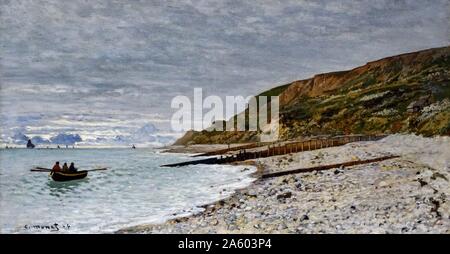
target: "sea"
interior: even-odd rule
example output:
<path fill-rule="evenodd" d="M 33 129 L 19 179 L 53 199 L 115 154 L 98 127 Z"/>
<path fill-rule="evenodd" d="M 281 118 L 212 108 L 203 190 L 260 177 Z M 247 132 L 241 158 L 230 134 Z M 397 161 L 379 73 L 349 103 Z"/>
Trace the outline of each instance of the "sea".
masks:
<path fill-rule="evenodd" d="M 143 224 L 157 224 L 173 218 L 198 213 L 203 210 L 202 206 L 225 198 L 233 194 L 236 189 L 243 188 L 252 183 L 255 179 L 252 175 L 256 168 L 249 166 L 211 165 L 196 165 L 181 167 L 161 167 L 160 165 L 195 159 L 185 154 L 164 153 L 157 149 L 148 148 L 136 149 L 122 148 L 82 149 L 19 149 L 0 149 L 0 233 L 111 233 L 123 228 Z M 30 169 L 38 166 L 51 168 L 55 161 L 74 163 L 80 170 L 107 167 L 107 171 L 93 171 L 84 179 L 66 182 L 54 182 L 47 172 L 31 172 Z"/>

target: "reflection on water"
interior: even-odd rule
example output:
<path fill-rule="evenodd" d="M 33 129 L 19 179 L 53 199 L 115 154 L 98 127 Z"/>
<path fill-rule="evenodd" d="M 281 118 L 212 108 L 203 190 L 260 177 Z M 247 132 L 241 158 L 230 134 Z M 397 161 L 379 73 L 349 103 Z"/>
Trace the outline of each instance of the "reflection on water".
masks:
<path fill-rule="evenodd" d="M 64 194 L 69 193 L 77 190 L 82 186 L 80 185 L 86 184 L 89 182 L 89 178 L 87 178 L 76 180 L 63 182 L 59 182 L 53 181 L 49 176 L 49 179 L 46 184 L 49 189 L 50 193 L 48 193 L 52 196 L 60 197 L 61 194 Z"/>

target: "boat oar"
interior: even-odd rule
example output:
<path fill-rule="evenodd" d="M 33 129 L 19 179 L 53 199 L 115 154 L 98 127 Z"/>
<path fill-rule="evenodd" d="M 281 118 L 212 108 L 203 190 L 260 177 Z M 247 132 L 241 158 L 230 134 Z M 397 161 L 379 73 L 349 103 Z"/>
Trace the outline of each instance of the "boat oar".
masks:
<path fill-rule="evenodd" d="M 94 169 L 84 170 L 88 172 L 92 171 L 96 171 L 107 170 L 107 168 L 96 168 Z"/>
<path fill-rule="evenodd" d="M 53 170 L 44 168 L 37 168 L 39 167 L 32 169 L 29 171 L 36 172 L 50 172 Z"/>
<path fill-rule="evenodd" d="M 51 169 L 39 167 L 37 167 L 33 169 L 30 169 L 31 172 L 50 172 L 53 170 Z M 83 170 L 88 172 L 91 171 L 96 171 L 107 170 L 107 168 L 94 168 L 96 169 L 85 170 Z"/>
<path fill-rule="evenodd" d="M 53 169 L 41 167 L 35 167 L 35 169 L 44 170 L 51 170 Z"/>

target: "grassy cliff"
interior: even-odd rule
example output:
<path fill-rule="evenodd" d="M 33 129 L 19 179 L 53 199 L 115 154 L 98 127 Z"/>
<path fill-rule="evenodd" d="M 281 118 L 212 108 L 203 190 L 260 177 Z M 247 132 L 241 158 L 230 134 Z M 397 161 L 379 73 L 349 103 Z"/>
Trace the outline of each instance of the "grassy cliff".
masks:
<path fill-rule="evenodd" d="M 302 136 L 333 134 L 354 134 L 413 133 L 422 134 L 427 136 L 436 135 L 450 135 L 450 47 L 431 49 L 384 58 L 347 71 L 319 74 L 309 79 L 296 81 L 282 86 L 276 87 L 260 94 L 268 96 L 280 95 L 280 134 L 282 139 L 290 139 Z M 206 131 L 199 132 L 190 132 L 176 144 L 242 142 L 257 141 L 259 137 L 257 132 L 230 132 Z"/>

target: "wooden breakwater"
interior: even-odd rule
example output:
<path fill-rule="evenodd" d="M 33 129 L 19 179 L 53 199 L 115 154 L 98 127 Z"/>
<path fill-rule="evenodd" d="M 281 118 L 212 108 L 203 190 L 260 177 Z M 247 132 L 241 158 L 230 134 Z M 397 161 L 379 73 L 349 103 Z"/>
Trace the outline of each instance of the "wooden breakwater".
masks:
<path fill-rule="evenodd" d="M 401 157 L 399 156 L 386 156 L 377 158 L 372 159 L 364 160 L 353 161 L 342 163 L 327 165 L 320 166 L 307 168 L 303 168 L 290 170 L 281 171 L 272 173 L 263 174 L 260 178 L 268 178 L 282 176 L 291 174 L 304 173 L 309 172 L 326 170 L 334 168 L 347 167 L 364 164 L 367 164 L 386 160 Z"/>
<path fill-rule="evenodd" d="M 201 164 L 221 164 L 247 160 L 251 159 L 255 159 L 287 154 L 314 150 L 324 148 L 344 145 L 348 143 L 362 141 L 374 141 L 385 137 L 387 135 L 353 135 L 349 136 L 341 136 L 322 138 L 310 139 L 306 140 L 281 143 L 272 143 L 267 145 L 256 151 L 248 151 L 240 146 L 239 152 L 235 154 L 198 160 L 162 165 L 164 167 L 173 167 L 190 165 Z M 224 148 L 219 151 L 225 150 Z M 255 147 L 259 147 L 257 144 Z"/>
<path fill-rule="evenodd" d="M 208 152 L 194 155 L 191 157 L 197 157 L 210 156 L 219 155 L 234 151 L 239 151 L 239 150 L 256 148 L 262 146 L 267 145 L 267 143 L 260 143 L 256 142 L 254 143 L 248 144 L 231 147 Z"/>
<path fill-rule="evenodd" d="M 283 144 L 279 143 L 274 143 L 267 145 L 266 149 L 261 149 L 257 151 L 247 151 L 244 149 L 239 150 L 239 153 L 235 155 L 230 155 L 236 157 L 237 161 L 251 159 L 255 159 L 260 158 L 287 154 L 313 150 L 344 145 L 348 143 L 362 141 L 373 141 L 378 140 L 385 137 L 385 135 L 353 135 L 351 136 L 342 136 L 322 138 L 310 139 L 301 141 L 287 142 Z"/>
<path fill-rule="evenodd" d="M 224 163 L 217 160 L 219 159 L 215 157 L 212 158 L 202 159 L 198 160 L 188 161 L 177 163 L 162 165 L 160 166 L 163 167 L 175 167 L 191 165 L 202 164 L 217 164 Z"/>

